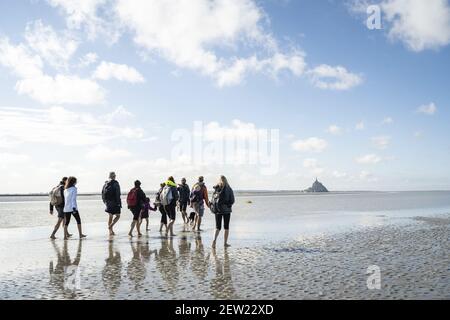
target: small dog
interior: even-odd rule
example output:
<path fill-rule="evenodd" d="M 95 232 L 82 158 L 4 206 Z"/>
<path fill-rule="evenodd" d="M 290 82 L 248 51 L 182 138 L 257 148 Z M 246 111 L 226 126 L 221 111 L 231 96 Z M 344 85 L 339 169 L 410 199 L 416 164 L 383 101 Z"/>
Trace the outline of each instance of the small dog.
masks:
<path fill-rule="evenodd" d="M 195 212 L 191 212 L 189 216 L 189 221 L 192 225 L 194 223 L 196 214 Z"/>

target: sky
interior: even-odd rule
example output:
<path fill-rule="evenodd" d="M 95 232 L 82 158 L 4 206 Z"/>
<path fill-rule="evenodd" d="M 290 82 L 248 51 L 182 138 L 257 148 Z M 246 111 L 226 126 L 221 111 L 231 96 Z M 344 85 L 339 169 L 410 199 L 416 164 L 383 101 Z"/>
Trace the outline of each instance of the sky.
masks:
<path fill-rule="evenodd" d="M 153 190 L 171 174 L 178 181 L 185 176 L 191 185 L 199 175 L 204 175 L 208 186 L 212 186 L 223 173 L 235 190 L 301 190 L 310 186 L 316 177 L 331 190 L 450 190 L 450 110 L 450 2 L 446 0 L 381 0 L 377 1 L 351 0 L 338 1 L 288 0 L 20 0 L 0 3 L 0 193 L 48 192 L 63 176 L 77 176 L 79 192 L 99 192 L 110 171 L 115 171 L 123 189 L 131 188 L 133 180 L 140 179 L 146 190 Z"/>

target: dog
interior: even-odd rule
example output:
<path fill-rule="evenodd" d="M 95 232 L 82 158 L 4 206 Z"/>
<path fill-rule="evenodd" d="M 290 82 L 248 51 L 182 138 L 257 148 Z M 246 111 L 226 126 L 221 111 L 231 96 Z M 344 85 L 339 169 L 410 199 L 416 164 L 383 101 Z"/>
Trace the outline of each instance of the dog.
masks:
<path fill-rule="evenodd" d="M 189 221 L 192 225 L 194 223 L 196 214 L 195 212 L 191 212 L 189 216 Z"/>

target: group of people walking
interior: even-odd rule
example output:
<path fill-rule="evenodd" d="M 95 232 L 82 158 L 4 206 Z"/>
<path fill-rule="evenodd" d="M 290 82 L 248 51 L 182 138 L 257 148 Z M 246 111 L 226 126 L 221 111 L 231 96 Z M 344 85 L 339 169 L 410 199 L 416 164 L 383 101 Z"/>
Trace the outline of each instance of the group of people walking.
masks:
<path fill-rule="evenodd" d="M 232 208 L 235 201 L 234 193 L 225 176 L 220 176 L 218 183 L 214 187 L 214 191 L 210 202 L 208 191 L 202 175 L 190 190 L 185 178 L 181 179 L 181 183 L 177 184 L 174 177 L 170 176 L 160 187 L 156 194 L 153 203 L 143 190 L 140 181 L 136 180 L 133 187 L 127 195 L 126 201 L 133 218 L 128 235 L 132 238 L 135 228 L 138 236 L 142 236 L 141 227 L 145 219 L 145 229 L 149 232 L 149 211 L 159 211 L 161 215 L 159 231 L 169 237 L 175 236 L 173 228 L 176 220 L 177 208 L 181 213 L 184 225 L 189 225 L 195 233 L 202 231 L 201 226 L 206 206 L 215 214 L 216 228 L 212 245 L 216 247 L 216 242 L 222 228 L 222 220 L 224 227 L 224 246 L 228 246 L 229 227 Z M 51 239 L 56 239 L 56 234 L 63 223 L 65 241 L 72 236 L 67 230 L 72 216 L 76 219 L 80 239 L 87 237 L 82 232 L 82 225 L 77 203 L 77 179 L 73 177 L 64 177 L 61 181 L 50 193 L 50 214 L 54 214 L 55 208 L 58 214 L 58 220 L 51 235 Z M 105 205 L 105 212 L 109 214 L 108 223 L 109 236 L 115 236 L 114 227 L 118 222 L 121 216 L 122 206 L 121 189 L 115 173 L 111 172 L 102 189 L 102 199 Z M 193 210 L 188 214 L 189 207 Z"/>

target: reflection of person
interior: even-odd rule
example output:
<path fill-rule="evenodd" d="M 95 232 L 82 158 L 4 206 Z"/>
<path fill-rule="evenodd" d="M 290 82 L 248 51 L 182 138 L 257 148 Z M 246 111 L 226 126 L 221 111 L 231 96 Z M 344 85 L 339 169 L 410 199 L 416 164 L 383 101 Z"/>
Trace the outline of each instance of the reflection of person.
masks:
<path fill-rule="evenodd" d="M 179 265 L 182 271 L 183 270 L 187 270 L 189 262 L 191 251 L 191 244 L 188 240 L 187 236 L 181 236 L 179 240 L 178 248 L 179 258 Z M 182 273 L 187 275 L 185 276 L 189 276 L 188 272 L 184 272 Z"/>
<path fill-rule="evenodd" d="M 212 293 L 216 299 L 235 299 L 235 291 L 232 280 L 230 265 L 230 261 L 227 248 L 224 253 L 223 263 L 217 255 L 215 247 L 211 252 L 215 262 L 215 277 L 212 279 L 210 284 Z"/>
<path fill-rule="evenodd" d="M 145 265 L 141 258 L 141 252 L 142 248 L 140 242 L 134 243 L 131 240 L 130 242 L 133 255 L 130 261 L 127 266 L 127 274 L 129 279 L 134 282 L 135 288 L 136 290 L 142 287 L 142 283 L 146 277 L 146 270 Z"/>
<path fill-rule="evenodd" d="M 73 274 L 73 270 L 76 274 L 80 263 L 82 250 L 82 241 L 79 241 L 78 244 L 77 253 L 75 259 L 72 261 L 68 251 L 68 243 L 66 240 L 61 251 L 56 242 L 52 242 L 55 252 L 57 256 L 57 261 L 55 266 L 52 260 L 49 265 L 50 281 L 51 284 L 56 287 L 64 293 L 67 293 L 67 286 L 66 282 L 71 280 L 68 278 Z"/>
<path fill-rule="evenodd" d="M 115 247 L 113 241 L 109 241 L 108 248 L 108 257 L 105 261 L 106 263 L 102 273 L 102 278 L 104 286 L 111 298 L 114 298 L 119 288 L 121 283 L 121 279 L 122 263 L 120 252 L 117 247 Z"/>
<path fill-rule="evenodd" d="M 173 247 L 173 240 L 170 238 L 161 238 L 161 248 L 157 254 L 155 254 L 156 267 L 159 271 L 163 280 L 165 281 L 168 289 L 173 293 L 179 280 L 179 275 L 177 261 L 177 256 L 175 251 Z"/>
<path fill-rule="evenodd" d="M 195 240 L 196 247 L 191 256 L 191 261 L 192 271 L 199 279 L 203 280 L 206 278 L 208 271 L 208 260 L 209 260 L 205 255 L 204 247 L 201 236 L 197 236 Z"/>

